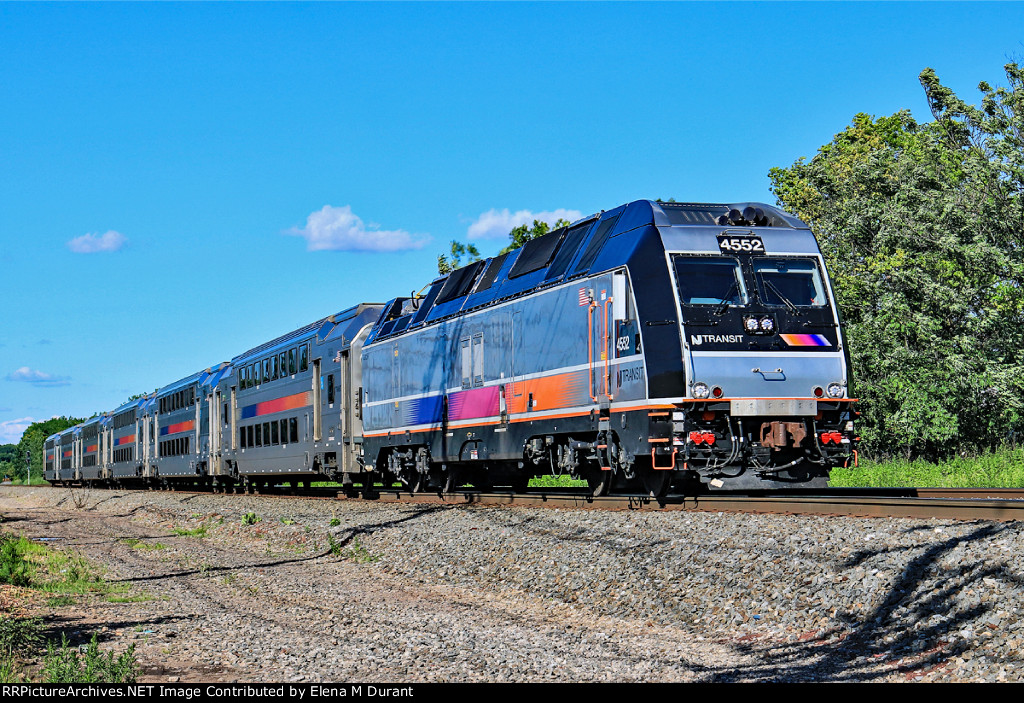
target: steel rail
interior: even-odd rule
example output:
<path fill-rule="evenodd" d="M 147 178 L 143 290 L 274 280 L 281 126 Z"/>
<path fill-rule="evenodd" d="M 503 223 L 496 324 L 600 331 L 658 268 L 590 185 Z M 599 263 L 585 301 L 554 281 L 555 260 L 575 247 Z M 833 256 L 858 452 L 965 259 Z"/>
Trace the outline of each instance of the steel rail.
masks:
<path fill-rule="evenodd" d="M 506 493 L 490 493 L 414 494 L 393 489 L 382 490 L 371 496 L 359 496 L 359 500 L 459 505 L 502 505 L 586 509 L 765 513 L 778 514 L 973 520 L 977 519 L 1003 521 L 1024 520 L 1024 501 L 1017 496 L 993 499 L 932 497 L 925 491 L 927 497 L 908 495 L 830 495 L 827 491 L 814 495 L 710 495 L 657 499 L 640 496 L 589 497 L 577 494 L 534 492 L 520 494 Z M 339 498 L 352 499 L 340 493 Z"/>
<path fill-rule="evenodd" d="M 429 493 L 412 493 L 396 488 L 375 487 L 372 492 L 347 493 L 336 488 L 298 489 L 284 487 L 245 494 L 255 497 L 311 498 L 368 501 L 387 503 L 539 507 L 577 509 L 762 513 L 771 514 L 1008 521 L 1024 520 L 1024 489 L 960 489 L 926 488 L 877 489 L 843 488 L 814 491 L 795 491 L 786 494 L 766 493 L 752 495 L 723 493 L 692 496 L 671 496 L 659 499 L 635 495 L 591 497 L 569 489 L 535 489 L 526 493 L 457 491 L 449 494 Z M 178 493 L 210 493 L 193 486 L 181 486 L 167 490 Z M 244 495 L 241 491 L 232 491 L 227 494 Z M 149 490 L 121 488 L 117 490 Z"/>

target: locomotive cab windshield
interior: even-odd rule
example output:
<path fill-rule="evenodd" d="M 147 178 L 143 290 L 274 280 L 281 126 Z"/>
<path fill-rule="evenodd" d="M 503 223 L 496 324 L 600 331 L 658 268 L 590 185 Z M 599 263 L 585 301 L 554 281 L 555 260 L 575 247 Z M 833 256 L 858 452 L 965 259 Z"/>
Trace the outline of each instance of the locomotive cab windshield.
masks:
<path fill-rule="evenodd" d="M 738 259 L 732 258 L 676 256 L 674 261 L 681 304 L 686 305 L 745 305 L 747 301 L 746 286 Z"/>
<path fill-rule="evenodd" d="M 766 305 L 779 305 L 787 307 L 823 307 L 827 305 L 827 297 L 816 262 L 809 259 L 783 259 L 773 258 L 753 261 L 753 269 L 757 280 L 760 296 Z"/>

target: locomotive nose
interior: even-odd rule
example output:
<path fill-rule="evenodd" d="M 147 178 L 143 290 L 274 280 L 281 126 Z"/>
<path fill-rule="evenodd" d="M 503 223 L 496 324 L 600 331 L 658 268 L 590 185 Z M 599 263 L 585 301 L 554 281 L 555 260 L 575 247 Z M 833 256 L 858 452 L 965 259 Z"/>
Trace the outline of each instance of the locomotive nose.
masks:
<path fill-rule="evenodd" d="M 711 389 L 717 387 L 722 390 L 722 398 L 802 398 L 823 397 L 825 388 L 843 394 L 845 389 L 843 363 L 840 355 L 831 353 L 816 354 L 790 353 L 764 354 L 745 352 L 726 353 L 691 350 L 691 356 L 694 382 L 690 389 L 696 398 L 699 384 Z"/>

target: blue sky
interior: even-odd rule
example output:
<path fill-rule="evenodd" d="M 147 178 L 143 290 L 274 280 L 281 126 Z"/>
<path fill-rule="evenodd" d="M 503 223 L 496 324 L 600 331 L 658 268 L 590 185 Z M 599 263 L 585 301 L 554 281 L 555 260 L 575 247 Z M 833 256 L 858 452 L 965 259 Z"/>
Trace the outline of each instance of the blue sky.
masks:
<path fill-rule="evenodd" d="M 449 239 L 475 240 L 487 256 L 504 244 L 493 236 L 538 213 L 586 214 L 640 198 L 772 202 L 767 171 L 813 154 L 860 111 L 878 116 L 909 108 L 920 121 L 930 119 L 917 76 L 928 65 L 960 95 L 976 103 L 979 80 L 1002 84 L 1004 63 L 1024 59 L 1024 5 L 1016 3 L 525 3 L 0 4 L 0 289 L 4 302 L 0 341 L 0 443 L 17 441 L 27 423 L 57 415 L 88 416 L 225 359 L 280 334 L 360 301 L 384 301 L 429 283 Z"/>

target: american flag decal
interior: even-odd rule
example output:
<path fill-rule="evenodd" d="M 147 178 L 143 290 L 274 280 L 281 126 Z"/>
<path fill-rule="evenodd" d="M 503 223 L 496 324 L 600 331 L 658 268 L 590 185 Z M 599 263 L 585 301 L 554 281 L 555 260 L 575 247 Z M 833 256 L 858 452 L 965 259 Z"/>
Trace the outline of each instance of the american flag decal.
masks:
<path fill-rule="evenodd" d="M 585 306 L 590 304 L 591 297 L 588 288 L 580 288 L 578 296 L 578 306 Z"/>

